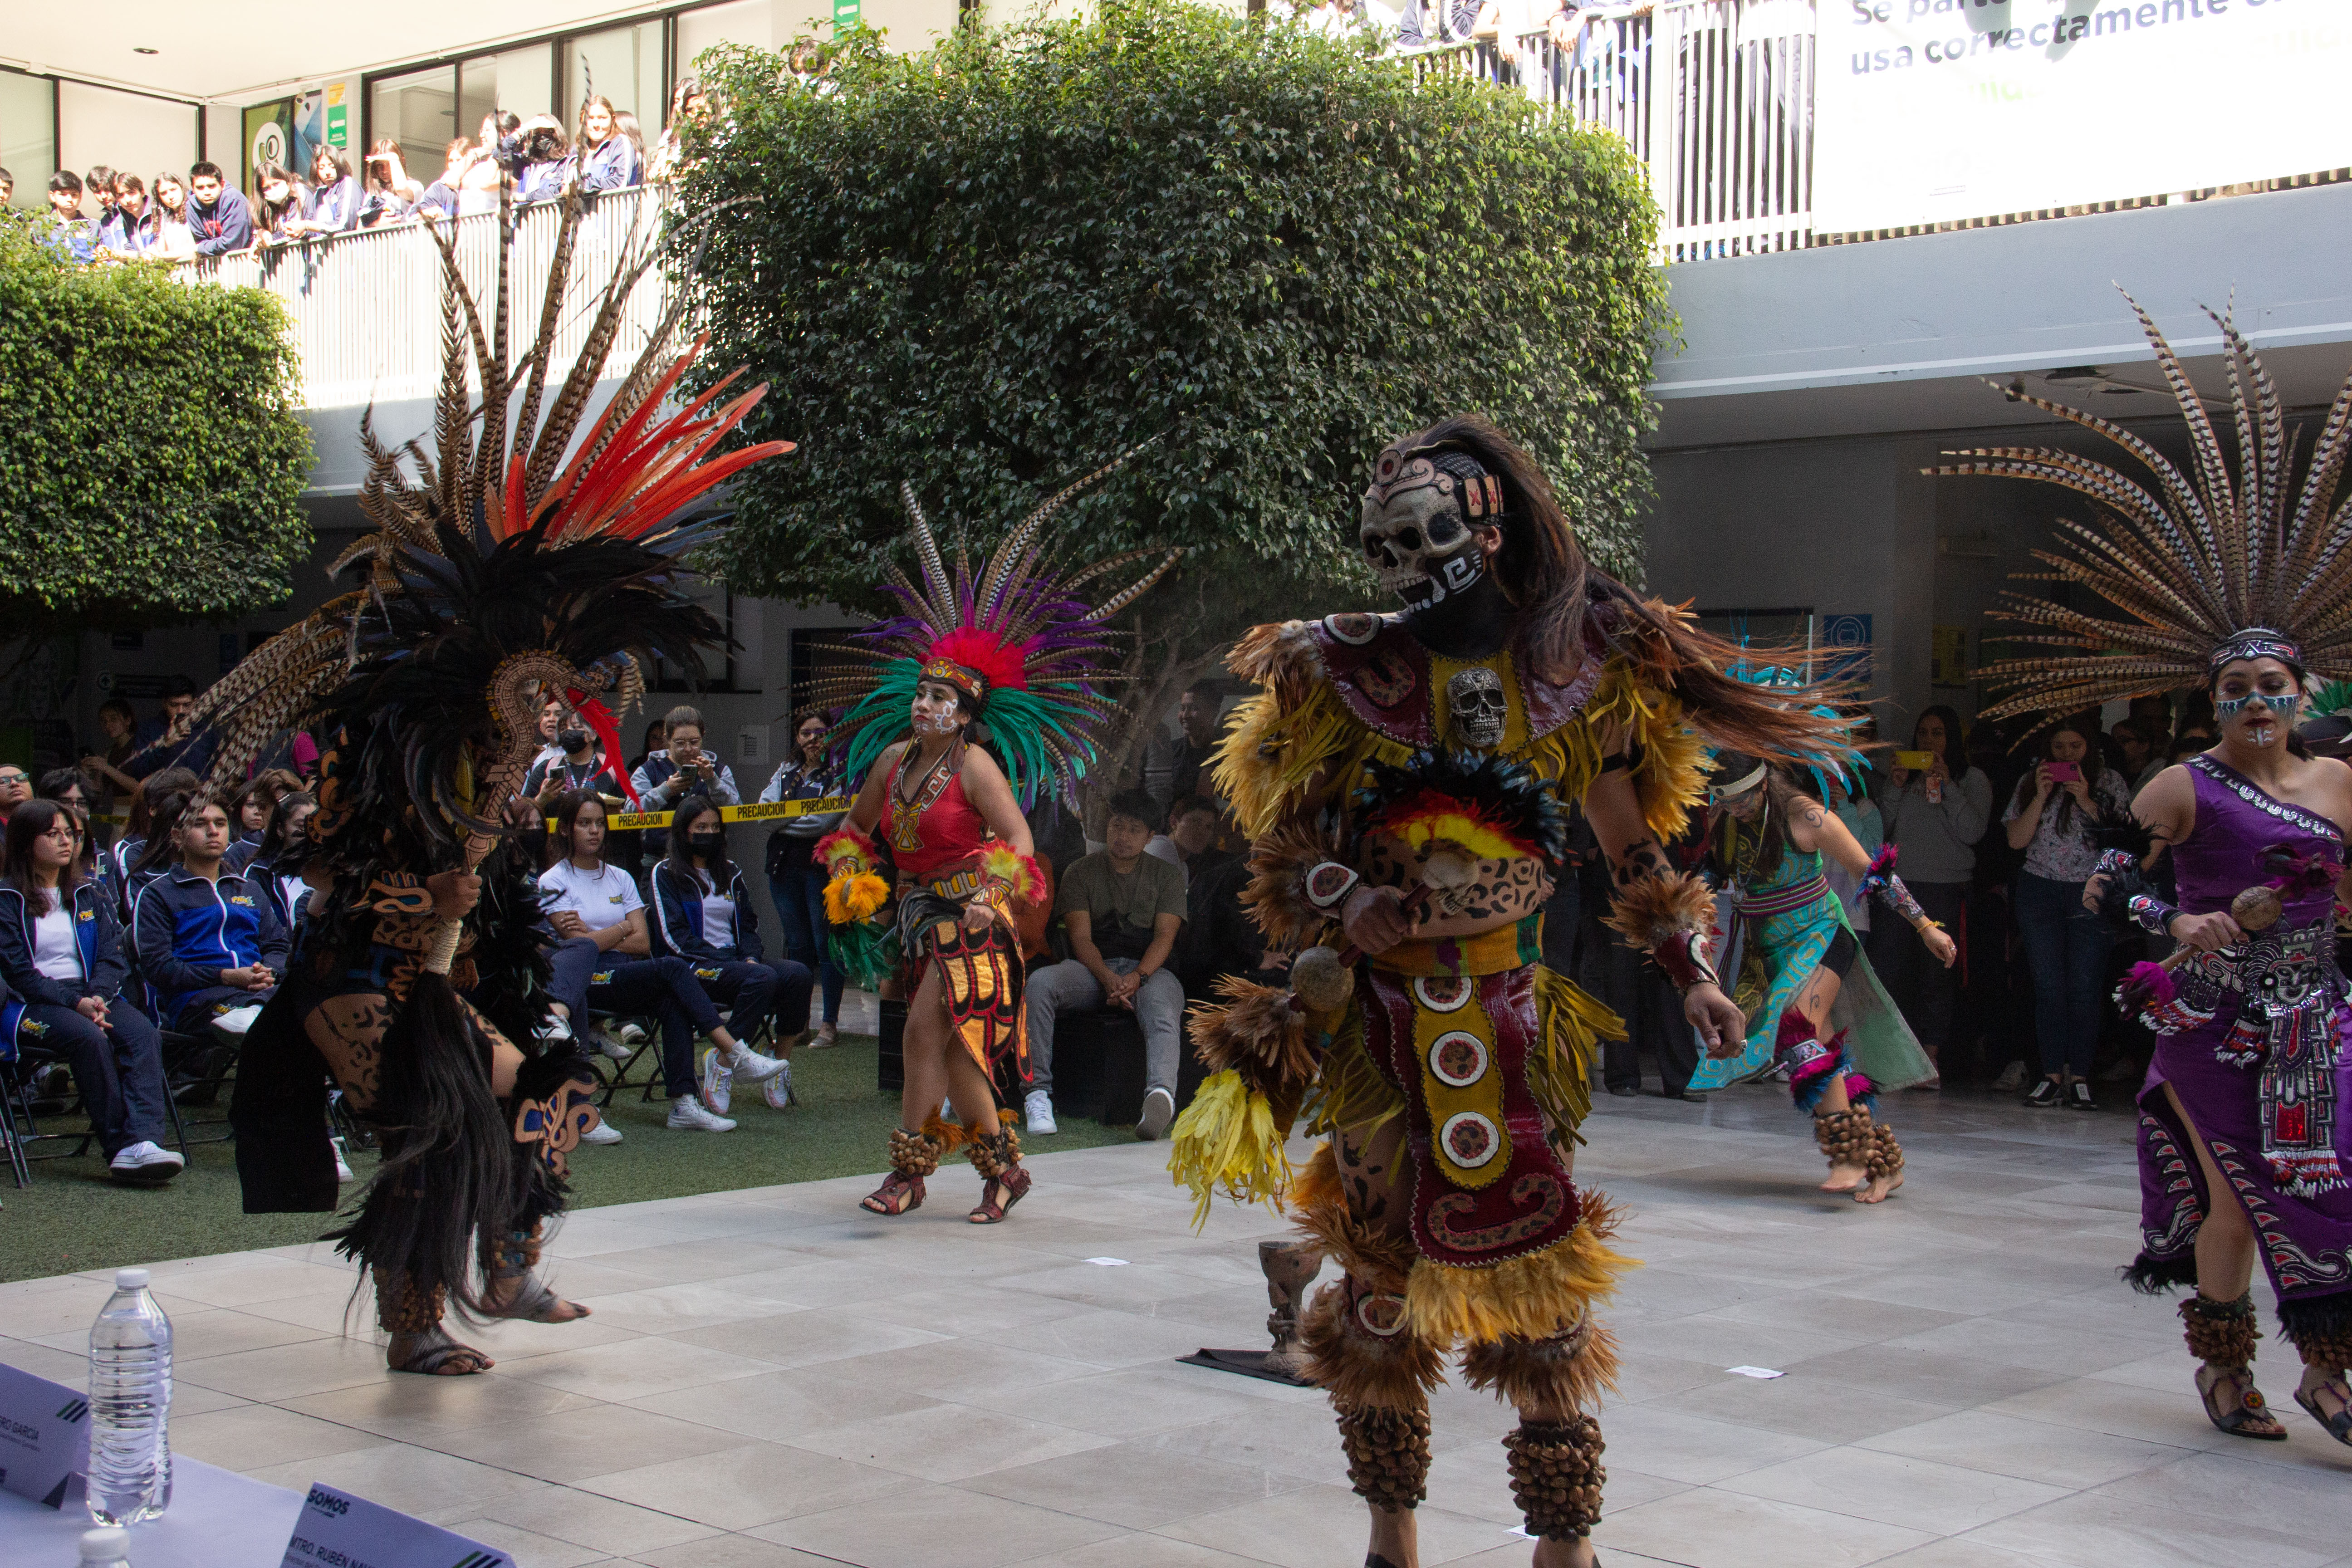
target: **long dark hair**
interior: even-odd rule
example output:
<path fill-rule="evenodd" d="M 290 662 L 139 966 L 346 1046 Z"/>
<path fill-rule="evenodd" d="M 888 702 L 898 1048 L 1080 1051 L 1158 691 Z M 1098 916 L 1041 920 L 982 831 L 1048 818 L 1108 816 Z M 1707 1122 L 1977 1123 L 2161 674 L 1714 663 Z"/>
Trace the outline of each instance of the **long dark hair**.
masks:
<path fill-rule="evenodd" d="M 573 789 L 566 792 L 559 798 L 556 816 L 557 828 L 553 837 L 562 851 L 561 858 L 568 860 L 573 854 L 572 835 L 579 814 L 586 805 L 595 804 L 601 814 L 608 816 L 599 793 L 590 789 Z M 600 847 L 600 865 L 604 857 Z"/>
<path fill-rule="evenodd" d="M 2096 799 L 2096 790 L 2105 772 L 2096 734 L 2086 731 L 2081 724 L 2070 718 L 2050 725 L 2042 734 L 2037 763 L 2055 761 L 2052 753 L 2052 743 L 2059 733 L 2074 733 L 2085 743 L 2084 754 L 2078 764 L 2086 788 Z M 2074 829 L 2075 805 L 2073 795 L 2061 788 L 2054 792 L 2059 799 L 2054 826 L 2061 835 Z M 2032 799 L 2036 772 L 2030 767 L 2020 778 L 2013 795 L 2012 807 L 2021 810 Z"/>
<path fill-rule="evenodd" d="M 31 799 L 16 806 L 6 824 L 5 871 L 0 876 L 23 893 L 32 912 L 37 916 L 49 912 L 48 891 L 39 885 L 34 872 L 32 852 L 35 841 L 46 834 L 61 815 L 73 823 L 81 847 L 61 869 L 58 888 L 60 907 L 68 907 L 74 889 L 85 879 L 82 865 L 89 839 L 88 827 L 70 807 L 48 799 Z"/>
<path fill-rule="evenodd" d="M 175 791 L 150 804 L 146 835 L 138 856 L 128 869 L 133 875 L 168 868 L 178 850 L 173 841 L 180 819 L 200 792 L 192 788 Z"/>
<path fill-rule="evenodd" d="M 1914 738 L 1916 743 L 1917 733 L 1917 723 L 1932 717 L 1940 720 L 1944 725 L 1945 740 L 1943 758 L 1950 782 L 1957 784 L 1965 778 L 1970 768 L 1963 725 L 1956 710 L 1948 705 L 1936 704 L 1923 709 L 1915 722 Z"/>
<path fill-rule="evenodd" d="M 687 795 L 677 807 L 667 831 L 667 861 L 673 870 L 691 878 L 698 875 L 688 840 L 688 828 L 695 818 L 704 814 L 719 812 L 719 805 L 704 794 Z M 719 848 L 707 868 L 712 890 L 723 890 L 731 884 L 736 869 L 728 855 L 723 832 Z"/>
<path fill-rule="evenodd" d="M 1780 764 L 1771 763 L 1759 788 L 1765 795 L 1765 808 L 1755 823 L 1743 823 L 1727 812 L 1717 812 L 1706 836 L 1709 858 L 1719 871 L 1728 872 L 1736 868 L 1738 858 L 1737 839 L 1741 832 L 1759 836 L 1759 847 L 1748 874 L 1757 882 L 1768 881 L 1777 870 L 1787 847 L 1786 825 L 1792 803 L 1798 798 L 1817 799 L 1812 791 L 1797 782 L 1797 776 Z M 1732 782 L 1746 777 L 1766 760 L 1749 754 L 1726 751 L 1716 754 L 1715 778 Z"/>
<path fill-rule="evenodd" d="M 277 801 L 255 858 L 257 862 L 273 865 L 286 851 L 289 840 L 297 829 L 291 819 L 295 810 L 303 805 L 316 806 L 315 797 L 306 791 L 297 790 L 285 793 Z"/>

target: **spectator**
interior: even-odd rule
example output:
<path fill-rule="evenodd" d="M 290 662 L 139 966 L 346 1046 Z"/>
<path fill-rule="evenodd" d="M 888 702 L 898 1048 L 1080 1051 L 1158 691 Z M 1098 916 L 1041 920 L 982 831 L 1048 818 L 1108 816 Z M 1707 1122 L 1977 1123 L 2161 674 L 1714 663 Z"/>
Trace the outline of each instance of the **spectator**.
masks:
<path fill-rule="evenodd" d="M 193 721 L 197 691 L 191 680 L 183 676 L 173 679 L 163 703 L 159 723 L 153 727 L 149 742 L 126 761 L 122 771 L 131 777 L 143 779 L 164 768 L 184 767 L 200 777 L 208 771 L 217 748 L 217 737 L 209 726 L 199 731 Z"/>
<path fill-rule="evenodd" d="M 166 172 L 156 176 L 153 186 L 147 254 L 177 263 L 194 259 L 197 254 L 194 235 L 190 223 L 187 187 L 179 177 Z"/>
<path fill-rule="evenodd" d="M 522 792 L 537 801 L 541 816 L 551 816 L 560 798 L 568 792 L 586 789 L 596 793 L 609 811 L 618 809 L 626 800 L 621 783 L 598 747 L 593 733 L 562 703 L 550 703 L 541 715 L 541 732 L 552 738 L 526 774 Z"/>
<path fill-rule="evenodd" d="M 145 1184 L 168 1182 L 184 1167 L 184 1156 L 161 1148 L 167 1113 L 160 1036 L 146 1016 L 121 994 L 128 976 L 120 928 L 106 891 L 85 877 L 82 826 L 71 809 L 46 800 L 20 806 L 6 820 L 6 877 L 0 884 L 0 977 L 18 1000 L 3 1009 L 11 1042 L 28 1033 L 67 1058 L 112 1175 L 118 1180 Z"/>
<path fill-rule="evenodd" d="M 1183 796 L 1197 795 L 1211 801 L 1221 813 L 1227 804 L 1216 795 L 1210 767 L 1221 730 L 1221 691 L 1216 682 L 1205 679 L 1192 683 L 1179 698 L 1176 716 L 1180 732 L 1173 738 L 1156 737 L 1146 756 L 1147 788 L 1164 809 Z"/>
<path fill-rule="evenodd" d="M 50 210 L 44 233 L 47 245 L 59 258 L 79 264 L 88 264 L 94 258 L 95 242 L 91 226 L 81 215 L 82 182 L 69 171 L 58 170 L 47 182 Z"/>
<path fill-rule="evenodd" d="M 197 1036 L 216 1023 L 239 1035 L 273 994 L 288 953 L 289 935 L 255 884 L 224 862 L 229 846 L 230 816 L 224 802 L 202 792 L 185 798 L 172 827 L 173 862 L 138 890 L 131 926 L 137 964 L 149 987 L 158 1023 L 175 1032 Z"/>
<path fill-rule="evenodd" d="M 95 792 L 96 810 L 101 816 L 112 814 L 118 795 L 136 795 L 140 782 L 123 770 L 137 748 L 135 714 L 127 700 L 111 697 L 100 704 L 97 717 L 106 745 L 83 757 L 80 767 Z"/>
<path fill-rule="evenodd" d="M 409 216 L 425 193 L 425 187 L 407 174 L 398 141 L 381 135 L 373 140 L 363 166 L 362 193 L 355 217 L 356 227 L 372 228 L 396 222 Z"/>
<path fill-rule="evenodd" d="M 91 218 L 95 231 L 102 231 L 115 220 L 118 204 L 114 188 L 116 171 L 101 163 L 88 170 L 84 175 L 85 188 L 89 197 L 97 204 L 99 210 Z"/>
<path fill-rule="evenodd" d="M 476 145 L 471 140 L 461 136 L 447 142 L 445 150 L 445 165 L 441 175 L 425 187 L 415 198 L 413 207 L 414 215 L 429 222 L 446 218 L 453 219 L 460 214 L 459 193 Z"/>
<path fill-rule="evenodd" d="M 15 763 L 0 763 L 0 817 L 5 817 L 18 805 L 33 798 L 33 781 L 26 768 Z"/>
<path fill-rule="evenodd" d="M 1162 1136 L 1173 1118 L 1184 994 L 1174 973 L 1165 967 L 1188 907 L 1179 869 L 1145 853 L 1157 807 L 1147 794 L 1132 789 L 1117 795 L 1110 805 L 1105 849 L 1075 862 L 1061 880 L 1055 908 L 1066 929 L 1071 959 L 1038 969 L 1028 976 L 1023 1005 L 1026 1007 L 1032 1077 L 1024 1104 L 1029 1131 L 1043 1134 L 1056 1131 L 1051 1098 L 1054 1033 L 1058 1013 L 1114 1007 L 1135 1013 L 1145 1037 L 1147 1090 L 1136 1136 L 1146 1141 Z"/>
<path fill-rule="evenodd" d="M 1215 803 L 1199 795 L 1181 795 L 1168 812 L 1168 833 L 1153 837 L 1146 851 L 1178 867 L 1184 874 L 1188 889 L 1193 879 L 1236 857 L 1217 847 L 1224 826 Z"/>
<path fill-rule="evenodd" d="M 616 1013 L 653 1012 L 660 1018 L 664 1082 L 671 1102 L 667 1123 L 671 1129 L 724 1132 L 736 1126 L 698 1099 L 692 1045 L 698 1031 L 711 1037 L 719 1064 L 746 1082 L 762 1082 L 787 1070 L 784 1062 L 751 1051 L 734 1039 L 685 960 L 674 956 L 652 958 L 644 904 L 634 880 L 602 860 L 605 811 L 596 795 L 580 790 L 562 797 L 557 840 L 564 854 L 539 878 L 541 902 L 560 943 L 551 957 L 550 994 L 570 1017 L 584 1018 L 592 1008 Z"/>
<path fill-rule="evenodd" d="M 645 810 L 668 812 L 689 793 L 702 795 L 721 807 L 740 804 L 740 795 L 729 767 L 703 750 L 704 720 L 697 709 L 681 705 L 668 711 L 663 723 L 667 750 L 652 753 L 633 773 L 631 784 Z M 646 852 L 657 858 L 666 852 L 667 834 L 664 829 L 648 829 L 643 841 Z"/>
<path fill-rule="evenodd" d="M 680 79 L 673 89 L 663 133 L 646 176 L 650 183 L 672 183 L 677 179 L 686 154 L 682 136 L 688 123 L 701 123 L 708 116 L 708 100 L 697 79 L 690 77 Z"/>
<path fill-rule="evenodd" d="M 300 850 L 306 841 L 307 823 L 317 808 L 315 797 L 305 790 L 288 791 L 278 798 L 260 844 L 244 873 L 269 902 L 273 914 L 290 935 L 297 930 L 306 910 L 311 889 L 303 877 L 278 873 L 278 865 Z"/>
<path fill-rule="evenodd" d="M 225 184 L 219 166 L 207 161 L 199 161 L 190 167 L 188 220 L 198 257 L 214 257 L 243 251 L 254 243 L 255 225 L 252 210 L 243 195 Z"/>
<path fill-rule="evenodd" d="M 1187 999 L 1214 1000 L 1218 983 L 1230 977 L 1279 978 L 1277 971 L 1287 965 L 1287 955 L 1276 954 L 1271 965 L 1265 952 L 1264 936 L 1240 898 L 1252 880 L 1247 859 L 1235 856 L 1205 865 L 1191 879 L 1186 890 L 1187 913 L 1171 963 Z"/>
<path fill-rule="evenodd" d="M 143 878 L 169 864 L 171 828 L 185 801 L 200 786 L 196 775 L 183 767 L 162 770 L 143 782 L 135 795 L 130 829 L 110 852 L 112 868 L 109 879 L 121 903 L 118 912 L 127 927 L 131 914 L 131 904 Z M 156 852 L 151 858 L 147 852 L 151 844 Z"/>
<path fill-rule="evenodd" d="M 632 776 L 646 765 L 654 754 L 663 750 L 665 744 L 666 726 L 662 720 L 651 720 L 646 723 L 641 740 L 641 751 L 629 763 L 629 770 Z"/>
<path fill-rule="evenodd" d="M 14 177 L 12 173 L 4 167 L 0 167 L 0 207 L 13 203 Z"/>
<path fill-rule="evenodd" d="M 148 202 L 144 184 L 135 175 L 125 173 L 116 175 L 107 213 L 96 224 L 94 238 L 94 258 L 103 261 L 125 261 L 136 259 L 145 253 L 149 229 Z"/>
<path fill-rule="evenodd" d="M 73 812 L 81 833 L 79 872 L 103 890 L 107 886 L 103 873 L 104 863 L 98 855 L 91 816 L 89 793 L 78 768 L 60 768 L 47 772 L 39 778 L 36 797 L 63 805 Z M 0 866 L 5 866 L 5 850 L 0 850 Z"/>
<path fill-rule="evenodd" d="M 2174 728 L 2171 697 L 2165 693 L 2142 694 L 2130 700 L 2127 710 L 2127 719 L 2148 742 L 2152 755 L 2162 756 L 2168 752 Z"/>
<path fill-rule="evenodd" d="M 1881 802 L 1887 842 L 1896 846 L 1900 875 L 1927 913 L 1960 941 L 1967 931 L 1970 889 L 1976 869 L 1976 848 L 1990 820 L 1993 789 L 1990 776 L 1970 763 L 1958 714 L 1947 705 L 1924 709 L 1916 723 L 1911 750 L 1933 755 L 1927 770 L 1890 769 Z M 1872 965 L 1897 1003 L 1924 1051 L 1941 1071 L 1941 1053 L 1951 1034 L 1960 972 L 1935 962 L 1906 927 L 1884 921 L 1868 944 Z"/>
<path fill-rule="evenodd" d="M 781 1110 L 792 1102 L 788 1062 L 807 1029 L 814 975 L 810 967 L 788 959 L 767 964 L 742 874 L 727 855 L 726 830 L 717 807 L 702 795 L 688 795 L 674 814 L 667 856 L 652 869 L 654 952 L 687 959 L 706 993 L 729 1007 L 730 1026 L 749 1037 L 767 1027 L 774 1054 L 787 1062 L 787 1071 L 766 1079 L 763 1087 L 769 1105 Z M 705 1061 L 701 1080 L 704 1102 L 726 1111 L 730 1071 L 714 1050 Z"/>
<path fill-rule="evenodd" d="M 642 151 L 630 137 L 618 133 L 612 102 L 601 94 L 590 94 L 580 109 L 577 147 L 578 183 L 583 193 L 592 194 L 631 187 L 642 184 L 643 165 Z"/>
<path fill-rule="evenodd" d="M 639 177 L 634 184 L 642 184 L 646 183 L 644 173 L 647 160 L 645 136 L 640 122 L 635 114 L 626 110 L 616 110 L 614 116 L 614 131 L 616 137 L 625 139 L 630 145 L 635 161 L 639 172 Z"/>
<path fill-rule="evenodd" d="M 316 778 L 320 753 L 316 740 L 306 731 L 296 729 L 278 730 L 265 742 L 248 767 L 248 777 L 270 772 L 280 775 L 280 790 L 301 787 L 306 780 Z"/>
<path fill-rule="evenodd" d="M 362 186 L 352 172 L 348 157 L 340 150 L 321 143 L 313 153 L 309 189 L 302 195 L 299 217 L 288 225 L 289 232 L 302 236 L 330 236 L 357 227 L 362 201 Z"/>
<path fill-rule="evenodd" d="M 837 1044 L 839 1011 L 845 976 L 832 962 L 826 941 L 829 929 L 823 899 L 825 873 L 813 855 L 816 842 L 837 826 L 846 813 L 833 812 L 787 818 L 771 832 L 766 850 L 766 871 L 788 958 L 819 973 L 822 994 L 822 1015 L 813 1049 Z M 823 712 L 803 715 L 794 730 L 795 759 L 781 763 L 759 798 L 763 803 L 818 799 L 847 793 L 846 781 L 826 758 L 828 720 Z"/>
<path fill-rule="evenodd" d="M 2112 733 L 2123 754 L 2127 791 L 2134 796 L 2167 765 L 2164 757 L 2169 731 L 2152 728 L 2147 721 L 2128 719 L 2118 722 Z"/>
<path fill-rule="evenodd" d="M 230 868 L 243 872 L 257 856 L 267 833 L 281 787 L 277 778 L 266 773 L 248 781 L 230 796 L 231 841 L 225 858 Z"/>
<path fill-rule="evenodd" d="M 2128 804 L 2121 779 L 2103 767 L 2091 738 L 2071 721 L 2052 727 L 2044 737 L 2042 757 L 2031 773 L 2021 779 L 2004 816 L 2009 844 L 2025 854 L 2015 898 L 2016 917 L 2032 973 L 2042 1078 L 2026 1099 L 2029 1106 L 2096 1110 L 2088 1079 L 2104 1017 L 2102 988 L 2111 935 L 2097 911 L 2084 909 L 2081 893 L 2097 858 L 2094 831 L 2105 819 L 2122 815 Z"/>
<path fill-rule="evenodd" d="M 525 121 L 510 141 L 501 142 L 500 156 L 517 184 L 516 201 L 518 205 L 558 199 L 573 181 L 577 165 L 570 142 L 559 121 L 544 113 Z"/>
<path fill-rule="evenodd" d="M 301 237 L 303 191 L 300 184 L 291 174 L 272 161 L 263 160 L 254 174 L 254 225 L 264 244 L 287 244 Z"/>

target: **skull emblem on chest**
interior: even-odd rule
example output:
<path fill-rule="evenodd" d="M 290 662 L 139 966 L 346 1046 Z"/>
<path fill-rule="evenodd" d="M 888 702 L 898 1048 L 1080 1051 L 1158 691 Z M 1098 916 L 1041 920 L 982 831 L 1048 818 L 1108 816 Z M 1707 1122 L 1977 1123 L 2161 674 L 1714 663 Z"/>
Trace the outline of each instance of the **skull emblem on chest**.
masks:
<path fill-rule="evenodd" d="M 1507 702 L 1500 677 L 1494 669 L 1475 665 L 1453 676 L 1445 685 L 1450 742 L 1456 749 L 1488 752 L 1502 744 L 1507 721 Z"/>
<path fill-rule="evenodd" d="M 1472 504 L 1474 517 L 1500 511 L 1500 491 L 1490 479 L 1465 479 L 1439 469 L 1426 456 L 1402 459 L 1392 451 L 1382 453 L 1374 483 L 1365 495 L 1359 538 L 1367 562 L 1384 586 L 1412 608 L 1423 609 L 1474 584 L 1486 569 L 1486 556 L 1472 531 L 1463 521 L 1464 505 Z"/>

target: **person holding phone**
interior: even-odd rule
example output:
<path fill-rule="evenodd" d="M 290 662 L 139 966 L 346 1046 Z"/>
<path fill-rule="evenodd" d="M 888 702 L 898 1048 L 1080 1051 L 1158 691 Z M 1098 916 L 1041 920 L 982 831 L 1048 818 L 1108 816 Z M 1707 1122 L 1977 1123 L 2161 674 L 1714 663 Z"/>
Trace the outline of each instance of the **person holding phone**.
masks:
<path fill-rule="evenodd" d="M 2013 905 L 2032 974 L 2042 1078 L 2024 1099 L 2030 1107 L 2096 1110 L 2088 1078 L 2101 1029 L 2105 967 L 2112 939 L 2104 922 L 2083 904 L 2083 889 L 2100 855 L 2095 834 L 2101 824 L 2122 816 L 2129 804 L 2122 778 L 2102 765 L 2099 751 L 2082 725 L 2070 720 L 2053 726 L 2043 736 L 2042 759 L 2019 783 L 2003 818 L 2010 846 L 2025 853 Z"/>
<path fill-rule="evenodd" d="M 665 720 L 666 750 L 650 753 L 634 772 L 631 783 L 644 811 L 671 812 L 688 795 L 699 795 L 719 807 L 737 805 L 741 800 L 729 766 L 703 748 L 705 721 L 698 709 L 682 705 L 670 710 Z M 667 854 L 667 832 L 663 829 L 646 829 L 643 842 L 645 851 L 655 858 Z"/>
<path fill-rule="evenodd" d="M 1993 794 L 1989 775 L 1968 761 L 1962 726 L 1955 710 L 1939 704 L 1924 710 L 1916 722 L 1911 750 L 1895 752 L 1879 802 L 1886 842 L 1896 846 L 1906 884 L 1931 918 L 1953 934 L 1963 933 L 1979 841 L 1989 825 Z M 1952 966 L 1926 963 L 1924 951 L 1895 926 L 1887 925 L 1868 933 L 1868 955 L 1938 1073 L 1918 1088 L 1940 1088 L 1940 1057 L 1955 1015 L 1958 973 Z"/>

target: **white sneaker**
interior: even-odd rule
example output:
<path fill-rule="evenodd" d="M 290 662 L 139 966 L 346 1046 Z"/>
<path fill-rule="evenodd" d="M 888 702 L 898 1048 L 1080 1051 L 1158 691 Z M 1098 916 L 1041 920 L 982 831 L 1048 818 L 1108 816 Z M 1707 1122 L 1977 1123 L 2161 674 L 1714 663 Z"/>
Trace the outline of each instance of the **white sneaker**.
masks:
<path fill-rule="evenodd" d="M 331 1137 L 331 1141 L 339 1184 L 349 1184 L 356 1179 L 348 1163 L 345 1140 L 340 1135 Z"/>
<path fill-rule="evenodd" d="M 1997 1092 L 2014 1092 L 2024 1087 L 2025 1068 L 2021 1061 L 2013 1060 L 2005 1067 L 1990 1087 Z"/>
<path fill-rule="evenodd" d="M 669 1129 L 719 1132 L 731 1131 L 736 1126 L 735 1121 L 709 1110 L 698 1099 L 688 1097 L 671 1101 L 667 1124 Z"/>
<path fill-rule="evenodd" d="M 623 1044 L 633 1047 L 644 1044 L 648 1037 L 645 1029 L 634 1021 L 620 1025 L 617 1037 Z"/>
<path fill-rule="evenodd" d="M 170 1181 L 184 1168 L 184 1159 L 179 1153 L 165 1150 L 151 1141 L 142 1141 L 124 1147 L 114 1155 L 109 1164 L 112 1175 L 129 1182 L 159 1184 Z"/>
<path fill-rule="evenodd" d="M 215 1033 L 234 1040 L 242 1040 L 262 1012 L 260 1005 L 249 1005 L 231 1009 L 217 1016 L 213 1019 L 211 1026 Z"/>
<path fill-rule="evenodd" d="M 589 1035 L 593 1047 L 615 1061 L 625 1063 L 635 1055 L 635 1047 L 592 1027 Z"/>
<path fill-rule="evenodd" d="M 772 1058 L 754 1051 L 738 1042 L 735 1051 L 726 1058 L 726 1065 L 733 1074 L 741 1078 L 748 1083 L 760 1083 L 786 1071 L 788 1064 L 782 1058 Z"/>
<path fill-rule="evenodd" d="M 701 1101 L 713 1112 L 723 1113 L 730 1108 L 732 1071 L 715 1047 L 704 1054 L 699 1079 Z"/>
<path fill-rule="evenodd" d="M 570 1041 L 574 1036 L 568 1019 L 562 1016 L 551 1013 L 537 1037 L 541 1040 L 546 1042 Z"/>
<path fill-rule="evenodd" d="M 1041 1089 L 1030 1091 L 1024 1100 L 1027 1131 L 1034 1135 L 1052 1135 L 1058 1131 L 1049 1091 Z"/>
<path fill-rule="evenodd" d="M 764 1080 L 761 1085 L 764 1099 L 771 1107 L 779 1110 L 789 1109 L 792 1103 L 791 1072 L 787 1062 L 784 1071 Z"/>
<path fill-rule="evenodd" d="M 620 1143 L 623 1140 L 623 1133 L 608 1122 L 600 1121 L 596 1127 L 582 1134 L 580 1141 L 583 1144 L 604 1146 Z"/>
<path fill-rule="evenodd" d="M 1136 1135 L 1139 1141 L 1155 1141 L 1165 1135 L 1175 1116 L 1175 1108 L 1172 1094 L 1165 1088 L 1154 1087 L 1148 1090 L 1143 1101 L 1140 1117 L 1136 1129 Z"/>

